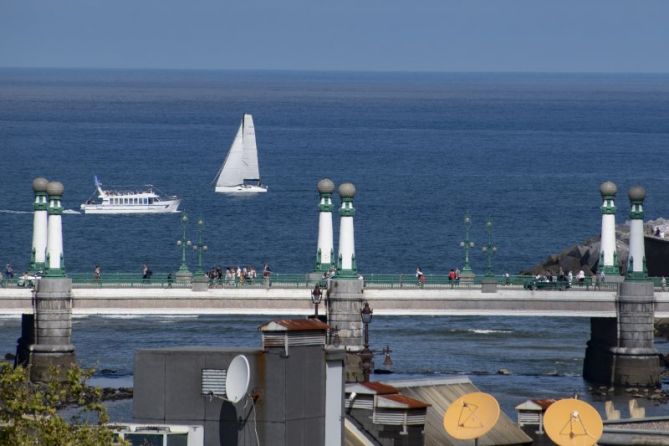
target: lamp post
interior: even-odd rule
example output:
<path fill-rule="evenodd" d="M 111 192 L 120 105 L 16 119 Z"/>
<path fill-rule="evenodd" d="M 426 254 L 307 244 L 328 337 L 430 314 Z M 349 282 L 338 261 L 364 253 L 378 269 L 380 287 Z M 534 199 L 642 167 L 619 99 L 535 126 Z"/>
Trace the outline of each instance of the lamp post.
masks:
<path fill-rule="evenodd" d="M 188 221 L 188 217 L 186 213 L 184 213 L 181 218 L 182 230 L 182 238 L 176 242 L 177 246 L 181 248 L 182 254 L 182 259 L 181 264 L 177 273 L 177 278 L 189 278 L 191 275 L 186 262 L 186 251 L 187 247 L 191 246 L 192 242 L 186 238 L 186 230 Z"/>
<path fill-rule="evenodd" d="M 198 260 L 196 275 L 200 277 L 204 275 L 204 272 L 202 264 L 203 253 L 209 248 L 203 243 L 202 236 L 204 224 L 203 219 L 200 217 L 197 222 L 197 243 L 193 244 L 193 250 L 197 252 Z"/>
<path fill-rule="evenodd" d="M 317 319 L 319 318 L 318 309 L 318 307 L 322 300 L 322 292 L 320 288 L 319 284 L 316 284 L 314 288 L 311 292 L 311 300 L 314 305 L 315 309 L 314 318 Z"/>
<path fill-rule="evenodd" d="M 494 275 L 492 271 L 492 257 L 495 253 L 497 249 L 493 244 L 492 239 L 492 233 L 493 225 L 491 217 L 488 217 L 486 224 L 486 230 L 488 234 L 488 244 L 482 247 L 482 251 L 486 254 L 487 258 L 487 264 L 485 276 L 488 277 L 493 277 Z"/>
<path fill-rule="evenodd" d="M 364 341 L 364 347 L 360 354 L 363 372 L 363 382 L 368 382 L 373 366 L 373 353 L 369 348 L 369 325 L 372 321 L 373 311 L 370 307 L 368 302 L 365 302 L 361 312 L 361 317 L 363 325 Z"/>
<path fill-rule="evenodd" d="M 464 217 L 465 235 L 465 240 L 460 242 L 460 246 L 464 249 L 465 257 L 464 264 L 461 275 L 464 281 L 471 281 L 476 276 L 473 272 L 469 263 L 469 250 L 474 247 L 474 242 L 470 241 L 469 237 L 469 233 L 471 224 L 471 218 L 467 212 Z"/>

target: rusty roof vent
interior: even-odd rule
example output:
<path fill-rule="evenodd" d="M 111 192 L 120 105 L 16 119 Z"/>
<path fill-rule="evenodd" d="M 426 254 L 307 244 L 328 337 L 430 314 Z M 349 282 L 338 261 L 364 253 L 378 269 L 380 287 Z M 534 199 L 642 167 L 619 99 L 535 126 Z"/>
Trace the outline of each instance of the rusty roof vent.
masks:
<path fill-rule="evenodd" d="M 289 346 L 324 346 L 326 342 L 326 334 L 329 326 L 321 321 L 316 319 L 299 319 L 295 320 L 277 320 L 271 321 L 259 327 L 262 334 L 262 341 L 263 349 L 274 348 L 284 348 L 287 356 L 289 351 Z"/>

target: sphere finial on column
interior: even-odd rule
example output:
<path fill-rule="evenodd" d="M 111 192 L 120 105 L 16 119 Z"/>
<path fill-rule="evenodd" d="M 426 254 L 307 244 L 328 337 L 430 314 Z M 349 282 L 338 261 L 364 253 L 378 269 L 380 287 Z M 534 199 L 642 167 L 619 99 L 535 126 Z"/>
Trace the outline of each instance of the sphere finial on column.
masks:
<path fill-rule="evenodd" d="M 604 181 L 600 186 L 600 193 L 602 197 L 602 198 L 611 197 L 615 197 L 615 196 L 617 192 L 617 188 L 616 184 L 610 181 Z"/>
<path fill-rule="evenodd" d="M 628 193 L 629 198 L 632 203 L 637 203 L 641 202 L 642 203 L 645 199 L 646 195 L 646 191 L 644 187 L 638 185 L 636 186 L 631 187 Z"/>
<path fill-rule="evenodd" d="M 338 191 L 341 199 L 346 200 L 344 199 L 351 200 L 354 198 L 356 193 L 356 189 L 355 185 L 349 182 L 340 185 Z"/>
<path fill-rule="evenodd" d="M 32 183 L 32 187 L 34 192 L 39 192 L 46 193 L 47 189 L 47 185 L 49 182 L 46 178 L 42 177 L 38 177 L 34 179 Z"/>
<path fill-rule="evenodd" d="M 320 194 L 332 194 L 335 188 L 335 184 L 334 183 L 331 179 L 328 178 L 324 178 L 319 181 L 317 185 L 317 189 Z"/>

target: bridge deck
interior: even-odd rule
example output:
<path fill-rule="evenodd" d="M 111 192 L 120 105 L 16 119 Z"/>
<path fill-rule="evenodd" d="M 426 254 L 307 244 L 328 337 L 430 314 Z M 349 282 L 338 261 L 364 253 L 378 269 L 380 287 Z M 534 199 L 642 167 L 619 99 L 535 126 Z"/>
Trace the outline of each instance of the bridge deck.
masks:
<path fill-rule="evenodd" d="M 573 289 L 562 291 L 527 290 L 517 286 L 499 287 L 497 293 L 482 293 L 478 286 L 455 288 L 365 288 L 364 295 L 377 315 L 463 315 L 558 317 L 616 317 L 615 302 L 616 292 L 611 290 Z M 72 289 L 74 315 L 105 314 L 259 314 L 271 315 L 292 314 L 310 314 L 314 311 L 310 299 L 310 289 L 305 287 L 270 287 L 211 288 L 203 292 L 195 292 L 188 288 L 167 288 L 149 286 L 138 288 L 79 287 Z M 0 288 L 0 315 L 15 315 L 32 312 L 32 290 L 28 288 Z M 655 291 L 656 317 L 669 317 L 669 292 Z"/>

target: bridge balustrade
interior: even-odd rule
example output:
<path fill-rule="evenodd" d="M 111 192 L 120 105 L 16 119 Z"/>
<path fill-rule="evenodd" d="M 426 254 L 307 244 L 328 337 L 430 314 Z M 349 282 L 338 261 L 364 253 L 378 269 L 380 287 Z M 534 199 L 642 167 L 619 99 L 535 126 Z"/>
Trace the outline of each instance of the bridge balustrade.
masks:
<path fill-rule="evenodd" d="M 75 272 L 66 274 L 72 279 L 74 288 L 93 288 L 97 287 L 120 288 L 191 288 L 191 281 L 178 281 L 173 273 L 169 278 L 169 273 L 155 273 L 148 279 L 143 278 L 141 273 L 106 272 L 101 275 L 100 279 L 96 279 L 91 273 L 79 273 Z M 425 275 L 425 283 L 420 284 L 414 274 L 370 274 L 362 275 L 365 288 L 380 289 L 414 289 L 418 288 L 431 289 L 443 289 L 454 288 L 469 289 L 481 287 L 481 282 L 486 276 L 477 276 L 471 281 L 458 280 L 451 281 L 446 274 Z M 323 280 L 304 273 L 272 273 L 269 282 L 261 276 L 254 279 L 246 279 L 242 281 L 236 278 L 232 280 L 220 279 L 208 281 L 210 288 L 233 288 L 242 287 L 261 288 L 269 286 L 279 288 L 313 288 L 317 283 L 323 286 Z M 522 288 L 535 278 L 529 275 L 496 275 L 494 277 L 500 287 Z M 593 277 L 587 277 L 583 283 L 573 280 L 572 289 L 616 291 L 618 283 L 605 281 L 599 284 Z M 4 277 L 0 282 L 0 287 L 20 287 L 29 288 L 33 286 L 36 279 L 24 279 L 15 276 L 11 279 Z M 663 277 L 648 277 L 657 292 L 667 291 L 666 279 L 663 287 Z"/>

